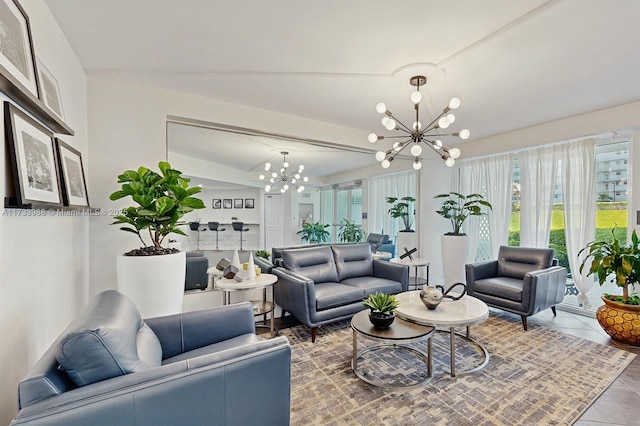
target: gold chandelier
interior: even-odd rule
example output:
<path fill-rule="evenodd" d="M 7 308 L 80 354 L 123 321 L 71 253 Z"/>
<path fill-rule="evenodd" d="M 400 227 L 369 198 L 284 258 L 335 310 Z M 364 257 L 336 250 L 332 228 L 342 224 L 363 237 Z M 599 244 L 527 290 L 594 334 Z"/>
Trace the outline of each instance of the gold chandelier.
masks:
<path fill-rule="evenodd" d="M 418 170 L 423 166 L 419 157 L 422 153 L 421 143 L 427 145 L 444 160 L 446 165 L 450 167 L 455 164 L 455 159 L 459 158 L 461 153 L 459 149 L 446 147 L 439 138 L 445 136 L 456 136 L 466 140 L 470 135 L 470 131 L 466 129 L 452 133 L 440 133 L 440 129 L 448 128 L 455 120 L 455 115 L 449 111 L 460 107 L 460 100 L 454 97 L 450 101 L 448 106 L 427 126 L 423 126 L 419 119 L 419 105 L 422 98 L 419 87 L 426 84 L 427 80 L 425 76 L 415 76 L 410 79 L 410 84 L 417 88 L 410 96 L 415 108 L 415 120 L 411 128 L 404 124 L 393 115 L 382 102 L 376 105 L 376 111 L 384 115 L 382 125 L 388 130 L 396 130 L 405 134 L 398 136 L 382 136 L 372 132 L 368 137 L 369 142 L 374 143 L 379 140 L 401 138 L 406 140 L 395 142 L 387 151 L 378 151 L 375 155 L 376 160 L 380 161 L 383 168 L 388 168 L 395 157 L 408 147 L 412 156 L 414 156 L 413 169 Z"/>
<path fill-rule="evenodd" d="M 299 183 L 308 182 L 308 177 L 300 175 L 304 169 L 304 165 L 299 166 L 296 172 L 289 173 L 287 170 L 290 164 L 286 161 L 286 157 L 289 153 L 282 150 L 283 160 L 283 165 L 279 172 L 273 171 L 269 162 L 265 163 L 265 171 L 270 172 L 269 182 L 265 186 L 265 192 L 269 192 L 273 189 L 276 189 L 280 184 L 280 192 L 284 193 L 285 192 L 292 187 L 298 191 L 296 192 L 303 192 L 304 186 Z M 259 180 L 265 180 L 267 177 L 263 174 L 259 175 Z"/>

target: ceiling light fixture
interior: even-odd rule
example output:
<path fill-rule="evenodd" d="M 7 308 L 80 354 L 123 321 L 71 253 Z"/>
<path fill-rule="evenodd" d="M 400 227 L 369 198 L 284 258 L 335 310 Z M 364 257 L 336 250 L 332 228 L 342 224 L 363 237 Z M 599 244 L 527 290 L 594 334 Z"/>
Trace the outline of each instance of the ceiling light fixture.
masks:
<path fill-rule="evenodd" d="M 423 76 L 415 76 L 410 79 L 410 84 L 416 88 L 410 98 L 415 106 L 415 121 L 411 127 L 406 126 L 387 109 L 384 103 L 378 103 L 375 110 L 383 115 L 382 124 L 387 130 L 399 130 L 407 135 L 385 137 L 391 139 L 396 138 L 410 138 L 401 142 L 395 142 L 389 150 L 379 151 L 375 154 L 375 158 L 380 161 L 383 168 L 388 168 L 397 155 L 410 145 L 410 153 L 414 158 L 413 168 L 418 171 L 422 166 L 420 159 L 422 152 L 421 142 L 433 149 L 444 161 L 449 168 L 455 164 L 455 159 L 459 158 L 461 153 L 459 148 L 447 148 L 439 138 L 443 136 L 457 136 L 465 140 L 469 138 L 470 132 L 467 128 L 457 132 L 447 134 L 439 133 L 440 129 L 445 129 L 455 121 L 455 116 L 450 111 L 460 106 L 460 100 L 454 97 L 450 101 L 448 106 L 428 125 L 423 127 L 419 119 L 419 104 L 422 98 L 419 87 L 426 84 L 427 78 Z M 368 137 L 369 142 L 373 143 L 386 138 L 375 133 L 371 133 Z"/>
<path fill-rule="evenodd" d="M 291 186 L 297 190 L 297 192 L 302 192 L 305 186 L 298 184 L 302 182 L 308 182 L 308 177 L 303 177 L 301 176 L 304 166 L 300 165 L 296 172 L 288 174 L 287 171 L 289 164 L 286 160 L 286 156 L 290 153 L 282 151 L 283 159 L 283 165 L 278 172 L 272 170 L 269 161 L 265 165 L 265 171 L 271 172 L 270 178 L 262 174 L 258 177 L 261 180 L 269 179 L 269 183 L 265 185 L 265 191 L 268 192 L 280 185 L 280 192 L 285 193 Z"/>

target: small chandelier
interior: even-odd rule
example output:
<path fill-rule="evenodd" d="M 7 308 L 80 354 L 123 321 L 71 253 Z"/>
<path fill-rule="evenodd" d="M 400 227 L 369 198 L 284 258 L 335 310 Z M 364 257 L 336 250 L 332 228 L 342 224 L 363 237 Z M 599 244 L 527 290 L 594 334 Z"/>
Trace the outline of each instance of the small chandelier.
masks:
<path fill-rule="evenodd" d="M 301 174 L 304 169 L 303 165 L 299 166 L 296 172 L 288 174 L 287 171 L 289 164 L 286 160 L 286 156 L 290 153 L 284 151 L 280 153 L 283 155 L 283 165 L 279 172 L 272 171 L 270 162 L 265 163 L 265 171 L 272 172 L 269 179 L 269 183 L 265 185 L 265 192 L 269 192 L 280 184 L 280 192 L 285 193 L 290 187 L 290 185 L 298 191 L 296 192 L 301 192 L 304 190 L 304 186 L 298 184 L 301 182 L 308 182 L 308 177 L 302 177 Z M 263 173 L 259 177 L 260 180 L 264 180 L 267 178 Z"/>
<path fill-rule="evenodd" d="M 409 138 L 401 142 L 395 142 L 389 150 L 379 151 L 375 154 L 375 158 L 380 161 L 383 168 L 388 168 L 396 156 L 409 146 L 411 154 L 414 158 L 413 169 L 418 170 L 423 166 L 419 158 L 422 153 L 421 142 L 432 149 L 444 160 L 446 165 L 450 167 L 455 164 L 455 159 L 459 158 L 461 153 L 458 148 L 449 148 L 443 145 L 442 141 L 438 138 L 444 136 L 457 136 L 463 139 L 468 139 L 471 133 L 467 128 L 457 132 L 447 134 L 439 133 L 440 129 L 445 129 L 455 121 L 455 116 L 450 111 L 460 106 L 460 100 L 454 97 L 450 101 L 448 106 L 428 126 L 423 126 L 419 119 L 419 104 L 422 99 L 419 86 L 426 85 L 427 79 L 423 76 L 415 76 L 410 79 L 410 85 L 417 87 L 410 97 L 415 106 L 415 121 L 410 128 L 397 119 L 386 107 L 384 103 L 378 103 L 375 110 L 383 115 L 382 124 L 388 130 L 397 130 L 406 134 L 399 136 L 388 136 L 387 138 Z M 373 143 L 386 137 L 371 133 L 368 137 L 369 142 Z"/>

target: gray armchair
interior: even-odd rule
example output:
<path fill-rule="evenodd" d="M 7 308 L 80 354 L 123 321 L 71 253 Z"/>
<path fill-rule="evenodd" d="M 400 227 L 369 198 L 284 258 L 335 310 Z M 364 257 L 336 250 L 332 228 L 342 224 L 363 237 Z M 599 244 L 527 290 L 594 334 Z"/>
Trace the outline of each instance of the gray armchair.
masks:
<path fill-rule="evenodd" d="M 567 273 L 566 267 L 555 266 L 553 249 L 500 246 L 497 260 L 466 265 L 466 277 L 468 294 L 481 300 L 490 306 L 521 315 L 523 327 L 527 331 L 527 317 L 551 307 L 554 315 L 556 315 L 555 305 L 561 303 L 564 297 Z"/>
<path fill-rule="evenodd" d="M 262 341 L 256 336 L 252 304 L 245 303 L 151 319 L 143 321 L 133 303 L 118 291 L 110 290 L 98 295 L 78 318 L 69 325 L 18 386 L 18 414 L 10 425 L 212 425 L 236 426 L 265 424 L 289 425 L 290 391 L 290 345 L 284 336 Z"/>

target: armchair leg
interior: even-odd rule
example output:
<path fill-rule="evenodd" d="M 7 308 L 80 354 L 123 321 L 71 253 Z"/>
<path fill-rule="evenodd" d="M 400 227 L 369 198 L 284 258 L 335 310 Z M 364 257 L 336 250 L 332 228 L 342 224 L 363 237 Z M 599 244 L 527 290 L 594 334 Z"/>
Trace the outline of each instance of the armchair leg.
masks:
<path fill-rule="evenodd" d="M 311 329 L 312 339 L 312 343 L 315 343 L 316 337 L 317 337 L 318 327 L 315 327 Z"/>
<path fill-rule="evenodd" d="M 524 330 L 527 331 L 527 317 L 525 315 L 521 315 L 522 322 Z"/>
<path fill-rule="evenodd" d="M 555 318 L 556 315 L 557 317 L 556 312 L 556 307 L 554 306 L 552 306 L 551 309 Z"/>
<path fill-rule="evenodd" d="M 286 314 L 286 310 L 282 309 L 282 313 L 280 318 L 284 318 Z"/>

